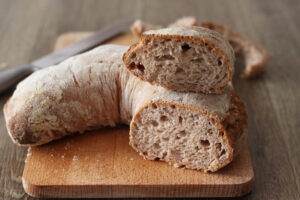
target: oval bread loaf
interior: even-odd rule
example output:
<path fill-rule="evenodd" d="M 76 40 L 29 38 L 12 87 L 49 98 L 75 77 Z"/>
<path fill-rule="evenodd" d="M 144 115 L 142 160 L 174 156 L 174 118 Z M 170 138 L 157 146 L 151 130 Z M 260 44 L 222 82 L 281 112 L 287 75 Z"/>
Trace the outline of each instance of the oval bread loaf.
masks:
<path fill-rule="evenodd" d="M 13 95 L 5 106 L 4 111 L 8 132 L 15 143 L 25 146 L 31 146 L 40 145 L 76 132 L 83 132 L 105 126 L 115 126 L 119 124 L 130 124 L 130 145 L 145 158 L 152 160 L 158 159 L 179 166 L 184 166 L 188 168 L 206 171 L 215 171 L 231 162 L 243 143 L 246 135 L 246 115 L 244 107 L 231 87 L 226 87 L 224 93 L 217 95 L 207 95 L 200 93 L 183 93 L 167 90 L 161 87 L 154 86 L 137 78 L 126 69 L 122 62 L 122 55 L 129 48 L 115 45 L 105 45 L 83 54 L 71 58 L 59 64 L 36 72 L 27 78 L 18 85 Z"/>
<path fill-rule="evenodd" d="M 223 92 L 228 83 L 231 82 L 234 69 L 234 61 L 235 59 L 233 50 L 230 44 L 221 35 L 214 31 L 205 28 L 195 27 L 178 27 L 147 31 L 141 35 L 139 43 L 134 45 L 124 54 L 123 59 L 125 65 L 132 73 L 141 79 L 149 82 L 153 84 L 159 85 L 171 90 L 180 91 L 187 91 L 209 93 L 214 93 L 218 94 Z"/>

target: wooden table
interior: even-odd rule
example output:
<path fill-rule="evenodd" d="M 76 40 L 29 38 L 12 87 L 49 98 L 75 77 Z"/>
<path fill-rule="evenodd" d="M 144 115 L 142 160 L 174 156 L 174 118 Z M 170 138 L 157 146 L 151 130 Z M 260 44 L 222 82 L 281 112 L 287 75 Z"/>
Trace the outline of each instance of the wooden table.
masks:
<path fill-rule="evenodd" d="M 105 1 L 93 0 L 84 1 L 38 0 L 26 0 L 22 1 L 0 0 L 0 70 L 28 62 L 52 51 L 56 37 L 62 33 L 72 31 L 93 31 L 120 19 L 129 17 L 140 18 L 148 22 L 166 25 L 179 17 L 189 15 L 196 16 L 200 22 L 210 20 L 229 25 L 235 30 L 242 33 L 263 46 L 268 50 L 271 56 L 271 60 L 263 76 L 254 80 L 242 80 L 237 76 L 241 71 L 241 63 L 238 63 L 234 82 L 236 90 L 246 105 L 249 116 L 249 133 L 248 142 L 255 173 L 255 185 L 252 193 L 242 198 L 245 199 L 300 199 L 300 108 L 298 104 L 300 100 L 300 13 L 300 1 L 282 1 L 278 0 L 270 1 L 237 0 L 223 1 L 168 1 L 152 0 L 146 1 L 132 0 L 128 1 L 116 0 Z M 26 154 L 26 148 L 20 148 L 12 143 L 6 131 L 3 114 L 0 113 L 0 199 L 33 199 L 24 193 L 21 182 L 21 178 Z M 1 108 L 12 93 L 12 90 L 0 96 L 0 102 Z"/>

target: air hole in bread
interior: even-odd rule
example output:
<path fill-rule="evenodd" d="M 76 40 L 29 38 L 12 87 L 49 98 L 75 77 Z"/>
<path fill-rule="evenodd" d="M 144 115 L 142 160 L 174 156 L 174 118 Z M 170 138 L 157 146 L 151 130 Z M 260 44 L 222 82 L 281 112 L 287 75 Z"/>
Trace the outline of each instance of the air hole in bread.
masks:
<path fill-rule="evenodd" d="M 221 156 L 222 156 L 227 152 L 223 149 L 220 155 Z"/>
<path fill-rule="evenodd" d="M 143 74 L 145 69 L 145 68 L 142 64 L 138 63 L 137 66 L 138 70 L 140 70 Z"/>
<path fill-rule="evenodd" d="M 198 146 L 195 146 L 195 150 L 198 151 L 200 150 Z"/>
<path fill-rule="evenodd" d="M 152 108 L 155 109 L 157 109 L 157 105 L 156 104 L 152 104 Z"/>
<path fill-rule="evenodd" d="M 173 56 L 169 55 L 164 55 L 161 57 L 165 60 L 174 60 L 175 58 Z"/>
<path fill-rule="evenodd" d="M 160 121 L 164 121 L 163 122 L 168 120 L 167 116 L 164 115 L 160 117 Z"/>
<path fill-rule="evenodd" d="M 129 66 L 130 70 L 132 70 L 136 68 L 136 65 L 133 61 L 132 64 L 131 62 Z"/>
<path fill-rule="evenodd" d="M 175 72 L 175 74 L 181 74 L 185 73 L 183 69 L 179 67 L 178 67 Z"/>
<path fill-rule="evenodd" d="M 152 119 L 151 124 L 156 127 L 158 126 L 158 122 L 154 120 L 153 121 Z"/>
<path fill-rule="evenodd" d="M 191 47 L 187 44 L 186 43 L 181 46 L 183 52 L 184 52 L 188 51 Z"/>
<path fill-rule="evenodd" d="M 217 151 L 221 151 L 222 147 L 221 143 L 216 143 L 216 147 Z"/>
<path fill-rule="evenodd" d="M 130 57 L 133 59 L 136 57 L 136 53 L 133 52 Z"/>
<path fill-rule="evenodd" d="M 171 108 L 174 109 L 177 107 L 175 105 L 171 105 Z"/>
<path fill-rule="evenodd" d="M 184 137 L 186 134 L 186 132 L 184 131 L 180 131 L 179 134 L 180 137 Z"/>
<path fill-rule="evenodd" d="M 182 124 L 183 119 L 182 118 L 180 115 L 178 119 L 180 125 L 181 124 Z"/>
<path fill-rule="evenodd" d="M 218 65 L 221 66 L 223 64 L 220 58 L 218 61 Z"/>
<path fill-rule="evenodd" d="M 211 143 L 207 140 L 200 140 L 200 144 L 205 147 L 208 147 L 210 144 Z"/>

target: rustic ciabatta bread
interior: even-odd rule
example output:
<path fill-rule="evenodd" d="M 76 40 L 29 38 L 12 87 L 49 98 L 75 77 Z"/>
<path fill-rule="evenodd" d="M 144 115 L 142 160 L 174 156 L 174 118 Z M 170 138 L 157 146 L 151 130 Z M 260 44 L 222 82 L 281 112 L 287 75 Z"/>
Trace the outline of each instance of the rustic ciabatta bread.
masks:
<path fill-rule="evenodd" d="M 231 162 L 243 143 L 246 135 L 246 116 L 244 107 L 230 86 L 226 87 L 224 93 L 219 95 L 207 95 L 200 93 L 183 93 L 166 90 L 160 87 L 154 86 L 137 78 L 126 69 L 122 62 L 122 55 L 129 48 L 115 45 L 105 45 L 83 54 L 71 58 L 57 65 L 36 72 L 20 83 L 13 95 L 5 106 L 4 111 L 8 132 L 15 143 L 25 146 L 33 146 L 43 144 L 76 132 L 82 133 L 86 131 L 105 126 L 114 126 L 121 123 L 126 124 L 131 124 L 130 133 L 130 145 L 147 159 L 158 159 L 179 166 L 206 171 L 215 171 Z"/>
<path fill-rule="evenodd" d="M 242 73 L 242 77 L 247 78 L 251 78 L 255 77 L 262 72 L 262 69 L 266 66 L 269 61 L 269 55 L 265 49 L 251 41 L 242 35 L 238 33 L 233 32 L 229 27 L 219 24 L 217 24 L 213 22 L 206 22 L 201 24 L 201 26 L 219 32 L 222 36 L 228 40 L 234 49 L 234 50 L 236 54 L 241 56 L 245 61 L 245 69 L 243 75 Z"/>
<path fill-rule="evenodd" d="M 139 43 L 132 45 L 128 51 L 124 54 L 123 59 L 125 65 L 132 73 L 141 79 L 149 82 L 153 84 L 159 85 L 171 90 L 180 91 L 187 91 L 209 93 L 221 93 L 229 82 L 231 82 L 234 68 L 234 53 L 231 45 L 216 32 L 205 28 L 197 27 L 180 27 L 176 28 L 169 28 L 144 32 L 140 38 Z"/>

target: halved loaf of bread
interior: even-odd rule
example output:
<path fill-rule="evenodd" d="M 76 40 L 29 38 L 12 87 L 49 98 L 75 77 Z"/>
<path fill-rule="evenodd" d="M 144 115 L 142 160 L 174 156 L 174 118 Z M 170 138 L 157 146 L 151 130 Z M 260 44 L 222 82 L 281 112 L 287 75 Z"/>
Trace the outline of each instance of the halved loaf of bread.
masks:
<path fill-rule="evenodd" d="M 214 31 L 205 28 L 197 27 L 177 27 L 173 28 L 169 28 L 144 32 L 141 36 L 139 43 L 134 45 L 124 54 L 123 59 L 125 65 L 132 73 L 141 79 L 149 82 L 153 84 L 159 85 L 171 90 L 180 91 L 187 91 L 209 93 L 221 93 L 229 82 L 231 82 L 234 68 L 234 61 L 235 59 L 233 50 L 230 44 L 221 35 Z"/>
<path fill-rule="evenodd" d="M 76 132 L 80 133 L 106 126 L 115 126 L 119 124 L 130 124 L 130 143 L 144 158 L 152 160 L 157 159 L 171 163 L 177 166 L 184 166 L 188 168 L 206 171 L 215 171 L 231 162 L 243 143 L 246 135 L 246 115 L 244 107 L 231 87 L 227 86 L 223 94 L 218 95 L 212 94 L 208 95 L 200 93 L 186 93 L 170 91 L 158 86 L 154 86 L 137 78 L 128 71 L 122 62 L 122 55 L 129 48 L 115 45 L 104 45 L 84 54 L 72 57 L 58 65 L 41 70 L 34 73 L 19 84 L 13 95 L 5 106 L 4 113 L 8 132 L 15 143 L 24 146 L 33 146 L 40 145 Z"/>

